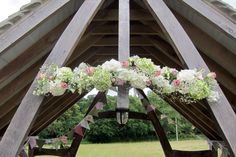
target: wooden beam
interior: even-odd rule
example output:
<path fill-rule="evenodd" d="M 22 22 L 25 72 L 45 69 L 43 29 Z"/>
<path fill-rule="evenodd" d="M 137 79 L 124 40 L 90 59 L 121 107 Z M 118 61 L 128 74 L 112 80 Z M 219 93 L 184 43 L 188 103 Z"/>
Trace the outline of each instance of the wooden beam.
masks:
<path fill-rule="evenodd" d="M 99 46 L 103 47 L 108 46 L 118 46 L 118 40 L 117 36 L 104 36 L 103 38 L 96 42 L 93 46 Z M 143 37 L 139 36 L 132 36 L 130 39 L 130 46 L 153 46 L 153 45 L 149 40 L 145 40 Z"/>
<path fill-rule="evenodd" d="M 70 0 L 59 1 L 53 0 L 43 5 L 38 9 L 30 14 L 27 19 L 23 20 L 5 32 L 0 36 L 0 56 L 1 60 L 0 65 L 0 69 L 5 66 L 5 65 L 27 49 L 33 44 L 37 42 L 41 38 L 63 21 L 75 12 L 81 5 L 82 1 Z"/>
<path fill-rule="evenodd" d="M 158 136 L 163 149 L 164 153 L 166 157 L 173 157 L 173 152 L 172 148 L 170 144 L 163 128 L 161 125 L 160 121 L 159 120 L 155 111 L 156 110 L 158 109 L 155 109 L 149 112 L 147 112 L 147 115 L 151 121 L 155 129 L 157 136 Z M 141 101 L 143 105 L 146 110 L 149 108 L 147 107 L 151 105 L 147 97 L 143 91 L 142 90 L 138 90 L 138 92 L 143 96 L 143 100 L 142 98 Z"/>
<path fill-rule="evenodd" d="M 129 114 L 129 118 L 132 119 L 141 120 L 145 120 L 149 121 L 150 120 L 146 114 L 144 113 L 134 112 L 130 111 L 128 112 Z M 98 115 L 100 116 L 96 117 L 95 118 L 95 119 L 99 119 L 110 118 L 116 118 L 116 111 L 105 111 L 103 112 L 99 112 Z"/>
<path fill-rule="evenodd" d="M 92 35 L 117 35 L 118 33 L 118 26 L 115 24 L 109 24 L 102 26 L 98 27 L 91 32 Z M 140 24 L 131 24 L 130 30 L 130 34 L 133 35 L 158 35 L 158 32 L 155 32 L 155 31 L 151 29 L 147 29 L 144 25 Z"/>
<path fill-rule="evenodd" d="M 116 9 L 111 9 L 107 10 L 99 11 L 97 15 L 95 16 L 94 21 L 118 21 L 118 15 L 119 17 L 118 10 Z M 142 20 L 147 21 L 154 20 L 150 13 L 140 9 L 131 9 L 130 12 L 130 20 L 133 21 L 137 21 Z"/>
<path fill-rule="evenodd" d="M 119 17 L 118 26 L 119 24 L 118 31 L 118 60 L 121 61 L 127 61 L 130 55 L 130 1 L 128 0 L 119 0 Z M 129 89 L 125 86 L 118 86 L 117 104 L 116 108 L 119 109 L 123 109 L 128 110 L 129 106 Z M 117 112 L 117 119 L 118 123 L 123 124 L 124 124 L 127 122 L 127 118 L 126 120 L 122 122 L 123 117 L 128 117 L 128 112 Z"/>
<path fill-rule="evenodd" d="M 151 12 L 156 20 L 158 22 L 162 29 L 166 34 L 171 44 L 177 53 L 183 63 L 184 63 L 190 68 L 204 68 L 209 73 L 209 69 L 187 35 L 184 30 L 169 9 L 162 0 L 145 0 L 145 2 Z M 236 116 L 231 106 L 220 88 L 221 87 L 217 87 L 217 91 L 218 91 L 221 97 L 219 101 L 215 103 L 208 102 L 214 116 L 219 126 L 219 127 L 223 134 L 225 139 L 229 146 L 233 155 L 236 156 L 236 123 L 234 123 L 236 120 Z"/>
<path fill-rule="evenodd" d="M 23 52 L 17 57 L 6 65 L 4 68 L 0 69 L 0 89 L 2 88 L 9 83 L 23 72 L 28 68 L 34 63 L 41 58 L 51 51 L 56 42 L 64 30 L 71 18 L 70 18 L 63 22 L 38 41 L 25 51 Z"/>
<path fill-rule="evenodd" d="M 43 100 L 43 97 L 33 96 L 32 93 L 34 89 L 36 84 L 36 79 L 31 86 L 18 109 L 11 122 L 0 144 L 0 153 L 4 157 L 10 157 L 8 156 L 14 157 L 18 155 L 21 147 L 23 144 L 25 139 L 29 132 L 35 118 L 38 112 L 38 110 Z M 86 0 L 79 9 L 73 18 L 68 26 L 65 30 L 52 51 L 47 59 L 44 64 L 50 64 L 54 63 L 60 66 L 64 65 L 67 61 L 84 33 L 86 28 L 93 18 L 102 4 L 104 0 Z M 87 16 L 84 16 L 85 12 Z"/>
<path fill-rule="evenodd" d="M 208 5 L 203 1 L 194 1 L 184 0 L 180 1 L 176 0 L 165 0 L 165 1 L 168 5 L 170 7 L 176 11 L 191 22 L 192 23 L 203 31 L 205 32 L 215 40 L 223 45 L 232 52 L 236 55 L 236 27 L 235 23 L 234 23 L 225 17 L 216 10 L 210 6 Z"/>

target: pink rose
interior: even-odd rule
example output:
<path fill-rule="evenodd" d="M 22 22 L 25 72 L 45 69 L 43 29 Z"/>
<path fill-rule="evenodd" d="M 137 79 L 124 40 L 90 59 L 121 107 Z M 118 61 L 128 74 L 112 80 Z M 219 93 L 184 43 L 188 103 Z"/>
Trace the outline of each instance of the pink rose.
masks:
<path fill-rule="evenodd" d="M 181 82 L 180 80 L 173 80 L 173 83 L 175 87 L 176 87 L 180 86 Z"/>
<path fill-rule="evenodd" d="M 171 69 L 171 72 L 173 75 L 177 75 L 177 70 L 175 69 Z"/>
<path fill-rule="evenodd" d="M 69 88 L 68 87 L 68 84 L 64 82 L 61 82 L 60 86 L 65 89 Z"/>
<path fill-rule="evenodd" d="M 154 75 L 157 76 L 158 76 L 162 73 L 160 72 L 162 71 L 159 70 L 155 71 Z"/>
<path fill-rule="evenodd" d="M 129 62 L 127 61 L 122 61 L 121 64 L 123 68 L 128 68 L 129 66 Z"/>
<path fill-rule="evenodd" d="M 94 73 L 94 68 L 93 67 L 89 67 L 85 69 L 86 74 L 90 76 Z"/>
<path fill-rule="evenodd" d="M 215 72 L 211 72 L 206 76 L 211 78 L 213 79 L 216 79 L 216 73 Z"/>
<path fill-rule="evenodd" d="M 36 77 L 37 80 L 42 80 L 45 76 L 43 73 L 39 72 L 38 73 Z"/>

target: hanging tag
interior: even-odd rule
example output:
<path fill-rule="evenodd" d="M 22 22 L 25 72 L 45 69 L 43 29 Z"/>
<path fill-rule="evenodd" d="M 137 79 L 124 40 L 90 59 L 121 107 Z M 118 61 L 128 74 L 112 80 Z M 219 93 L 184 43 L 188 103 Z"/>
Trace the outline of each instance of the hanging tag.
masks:
<path fill-rule="evenodd" d="M 87 115 L 85 118 L 85 120 L 89 122 L 94 123 L 94 120 L 92 115 Z"/>
<path fill-rule="evenodd" d="M 156 110 L 154 109 L 157 108 L 153 105 L 148 105 L 147 108 L 147 112 L 151 112 Z"/>
<path fill-rule="evenodd" d="M 83 119 L 80 123 L 80 124 L 82 127 L 87 129 L 90 130 L 89 124 L 87 120 Z"/>
<path fill-rule="evenodd" d="M 82 125 L 78 125 L 74 128 L 74 132 L 79 135 L 83 137 L 84 136 L 82 127 L 80 126 Z"/>

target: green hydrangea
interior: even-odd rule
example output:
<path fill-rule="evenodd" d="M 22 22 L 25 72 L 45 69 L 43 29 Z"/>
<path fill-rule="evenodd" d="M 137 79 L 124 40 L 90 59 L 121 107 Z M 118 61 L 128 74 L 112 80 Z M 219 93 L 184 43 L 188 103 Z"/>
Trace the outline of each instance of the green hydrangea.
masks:
<path fill-rule="evenodd" d="M 95 71 L 93 75 L 93 83 L 96 89 L 100 91 L 105 91 L 109 89 L 112 85 L 112 84 L 111 80 L 112 76 L 110 72 L 106 70 L 104 70 L 100 67 L 96 67 L 98 68 L 95 68 Z"/>
<path fill-rule="evenodd" d="M 134 62 L 134 63 L 137 67 L 139 69 L 143 72 L 149 75 L 152 75 L 155 71 L 155 66 L 153 62 L 152 63 L 151 59 L 143 58 L 137 58 Z"/>
<path fill-rule="evenodd" d="M 196 80 L 190 85 L 190 89 L 189 92 L 190 96 L 194 99 L 199 100 L 203 99 L 209 96 L 210 92 L 210 90 L 208 84 L 202 80 Z"/>
<path fill-rule="evenodd" d="M 80 76 L 76 78 L 78 79 L 73 83 L 76 84 L 76 89 L 78 92 L 80 94 L 85 91 L 88 91 L 92 89 L 93 88 L 92 77 L 91 77 L 88 75 L 82 72 L 78 75 Z"/>
<path fill-rule="evenodd" d="M 65 81 L 63 82 L 68 82 L 72 79 L 74 74 L 73 73 L 71 69 L 72 68 L 66 67 L 61 67 L 63 68 L 58 68 L 57 72 L 57 76 L 56 76 L 58 80 Z"/>

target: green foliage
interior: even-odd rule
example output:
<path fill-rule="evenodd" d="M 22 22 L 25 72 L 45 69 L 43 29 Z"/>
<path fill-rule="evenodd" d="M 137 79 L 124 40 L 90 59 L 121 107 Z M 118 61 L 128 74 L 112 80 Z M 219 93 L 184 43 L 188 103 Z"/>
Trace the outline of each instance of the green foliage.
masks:
<path fill-rule="evenodd" d="M 155 132 L 150 122 L 134 120 L 129 119 L 128 123 L 124 126 L 121 127 L 116 121 L 115 119 L 103 119 L 99 120 L 95 120 L 96 123 L 90 124 L 90 130 L 86 134 L 85 139 L 90 142 L 97 143 L 120 141 L 124 140 L 127 141 L 132 141 L 149 140 L 156 139 Z M 160 111 L 167 117 L 159 115 L 161 119 L 161 123 L 163 127 L 167 134 L 168 138 L 175 138 L 176 132 L 175 118 L 178 120 L 178 126 L 179 138 L 187 138 L 196 136 L 197 131 L 193 130 L 193 126 L 189 123 L 181 116 L 171 107 L 159 97 L 151 91 L 148 95 L 150 102 Z M 44 130 L 40 134 L 40 138 L 51 138 L 58 137 L 65 134 L 69 134 L 69 133 L 82 119 L 94 97 L 95 96 L 90 96 L 85 99 L 80 100 L 80 101 L 56 120 Z M 140 101 L 137 97 L 130 97 L 130 110 L 138 112 L 145 112 L 145 111 Z M 105 111 L 110 110 L 114 110 L 116 106 L 116 97 L 112 96 L 107 96 L 107 105 L 103 106 Z"/>

